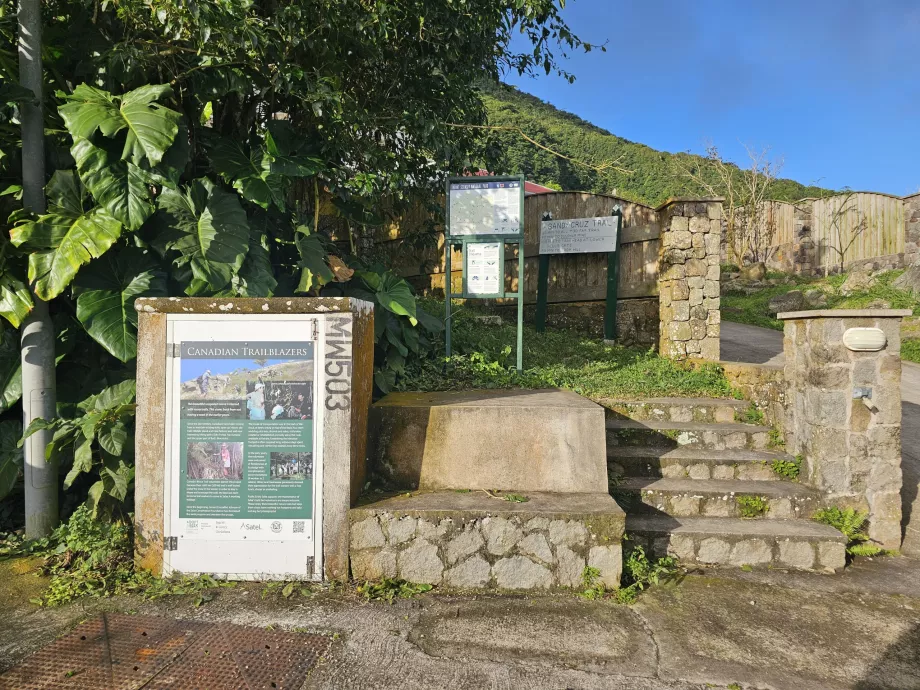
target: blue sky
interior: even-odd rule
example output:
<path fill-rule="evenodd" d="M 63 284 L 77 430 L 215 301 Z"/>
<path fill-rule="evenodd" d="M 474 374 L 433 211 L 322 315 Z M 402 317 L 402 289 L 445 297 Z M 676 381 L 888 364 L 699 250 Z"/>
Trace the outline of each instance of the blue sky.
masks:
<path fill-rule="evenodd" d="M 920 191 L 920 0 L 831 1 L 817 0 L 769 0 L 759 3 L 707 0 L 569 0 L 563 13 L 575 33 L 590 43 L 608 41 L 607 52 L 572 53 L 565 67 L 578 78 L 572 86 L 557 76 L 530 78 L 507 75 L 505 81 L 627 139 L 662 150 L 703 152 L 708 141 L 715 143 L 727 159 L 742 163 L 746 155 L 742 144 L 771 148 L 773 156 L 785 159 L 782 176 L 837 189 L 844 187 L 902 195 Z"/>

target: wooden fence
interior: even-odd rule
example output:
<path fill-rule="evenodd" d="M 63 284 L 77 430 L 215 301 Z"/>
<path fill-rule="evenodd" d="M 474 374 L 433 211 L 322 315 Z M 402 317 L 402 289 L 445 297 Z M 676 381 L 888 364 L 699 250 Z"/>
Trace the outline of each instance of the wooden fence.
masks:
<path fill-rule="evenodd" d="M 856 192 L 812 201 L 812 238 L 817 251 L 816 268 L 833 268 L 841 263 L 841 253 L 844 264 L 903 253 L 905 249 L 905 237 L 906 231 L 904 202 L 900 198 L 876 193 Z"/>
<path fill-rule="evenodd" d="M 525 303 L 536 303 L 540 221 L 547 211 L 556 220 L 610 215 L 614 206 L 620 205 L 623 211 L 624 224 L 621 240 L 619 299 L 657 296 L 658 230 L 657 213 L 653 208 L 611 196 L 574 192 L 556 192 L 525 197 Z M 375 254 L 390 265 L 419 291 L 443 294 L 445 265 L 443 231 L 439 226 L 433 230 L 423 228 L 424 215 L 420 212 L 386 227 L 374 229 L 370 243 Z M 548 302 L 553 303 L 605 300 L 606 295 L 606 255 L 601 254 L 555 255 L 550 264 Z M 505 277 L 507 291 L 517 291 L 517 250 L 506 254 Z M 452 291 L 461 291 L 461 255 L 456 249 L 452 256 Z"/>

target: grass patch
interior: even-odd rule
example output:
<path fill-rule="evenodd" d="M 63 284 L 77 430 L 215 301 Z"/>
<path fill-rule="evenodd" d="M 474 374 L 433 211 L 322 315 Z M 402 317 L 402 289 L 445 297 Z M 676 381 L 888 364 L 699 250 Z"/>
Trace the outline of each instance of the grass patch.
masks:
<path fill-rule="evenodd" d="M 763 516 L 769 511 L 769 504 L 763 497 L 751 495 L 737 495 L 735 500 L 742 518 L 755 519 Z"/>
<path fill-rule="evenodd" d="M 736 412 L 736 421 L 756 425 L 763 425 L 765 422 L 765 415 L 761 410 L 757 408 L 756 404 L 752 402 L 747 409 L 742 412 Z"/>
<path fill-rule="evenodd" d="M 726 320 L 779 330 L 783 330 L 783 322 L 773 318 L 768 309 L 770 299 L 793 290 L 805 291 L 817 288 L 826 294 L 828 309 L 849 309 L 864 308 L 874 300 L 886 300 L 894 309 L 911 309 L 915 315 L 920 316 L 920 298 L 908 292 L 891 287 L 891 282 L 903 273 L 901 269 L 880 274 L 874 285 L 867 290 L 844 296 L 840 294 L 840 289 L 846 278 L 846 273 L 822 278 L 805 278 L 797 276 L 770 273 L 768 277 L 783 277 L 789 280 L 787 284 L 765 287 L 749 295 L 739 291 L 724 290 L 721 299 L 722 317 Z M 913 355 L 920 358 L 920 341 L 918 341 Z"/>
<path fill-rule="evenodd" d="M 467 304 L 454 311 L 452 341 L 454 355 L 449 361 L 442 357 L 432 357 L 410 362 L 396 386 L 397 391 L 430 391 L 521 388 L 565 388 L 590 398 L 618 397 L 623 398 L 660 396 L 731 397 L 734 392 L 719 366 L 713 363 L 681 363 L 662 358 L 653 352 L 640 349 L 606 345 L 587 334 L 573 330 L 548 329 L 540 334 L 527 324 L 524 330 L 524 372 L 518 373 L 515 368 L 516 325 L 505 323 L 498 325 L 483 324 L 474 318 L 482 313 Z M 428 300 L 423 305 L 428 313 L 443 314 L 443 303 Z"/>
<path fill-rule="evenodd" d="M 916 363 L 920 363 L 920 339 L 907 339 L 902 340 L 901 349 L 901 356 L 903 360 Z"/>
<path fill-rule="evenodd" d="M 421 584 L 411 583 L 404 580 L 392 578 L 385 578 L 376 582 L 366 582 L 358 587 L 357 591 L 368 600 L 381 600 L 391 604 L 398 598 L 412 598 L 418 595 L 432 590 L 433 586 L 429 584 Z"/>

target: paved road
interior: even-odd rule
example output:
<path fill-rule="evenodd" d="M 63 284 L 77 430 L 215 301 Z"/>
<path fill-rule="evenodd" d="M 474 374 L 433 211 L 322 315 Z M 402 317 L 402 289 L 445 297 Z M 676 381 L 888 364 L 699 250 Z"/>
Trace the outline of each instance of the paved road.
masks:
<path fill-rule="evenodd" d="M 904 478 L 904 487 L 902 491 L 905 534 L 902 550 L 905 555 L 920 557 L 920 365 L 904 362 L 902 370 L 902 397 L 903 403 L 902 434 L 902 466 Z M 721 356 L 724 361 L 783 364 L 782 346 L 783 337 L 781 332 L 749 325 L 723 321 L 721 325 Z"/>

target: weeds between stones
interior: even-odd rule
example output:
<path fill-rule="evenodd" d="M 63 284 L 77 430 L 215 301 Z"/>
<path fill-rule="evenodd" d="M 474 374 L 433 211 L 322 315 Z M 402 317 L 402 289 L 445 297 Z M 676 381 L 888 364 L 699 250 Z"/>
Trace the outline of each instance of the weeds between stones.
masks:
<path fill-rule="evenodd" d="M 869 543 L 870 539 L 866 531 L 868 520 L 868 512 L 861 511 L 851 508 L 828 507 L 817 511 L 812 518 L 818 522 L 829 525 L 844 534 L 848 541 L 847 552 L 850 556 L 864 556 L 869 557 L 883 555 L 889 553 L 877 545 Z"/>
<path fill-rule="evenodd" d="M 769 509 L 769 504 L 763 497 L 751 495 L 737 495 L 735 500 L 742 518 L 754 519 L 765 515 Z"/>

